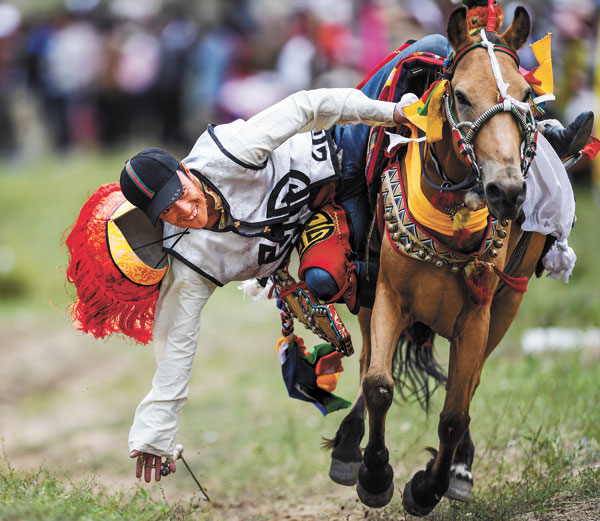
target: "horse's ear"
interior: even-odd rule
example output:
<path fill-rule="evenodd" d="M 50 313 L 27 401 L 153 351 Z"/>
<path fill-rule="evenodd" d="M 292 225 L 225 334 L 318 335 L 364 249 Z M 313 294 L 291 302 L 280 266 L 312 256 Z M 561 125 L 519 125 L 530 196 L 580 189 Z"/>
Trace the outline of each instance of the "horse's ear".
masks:
<path fill-rule="evenodd" d="M 508 46 L 514 50 L 517 51 L 524 45 L 528 38 L 531 30 L 531 20 L 527 11 L 523 6 L 518 6 L 515 11 L 513 20 L 511 24 L 501 36 L 501 37 Z"/>
<path fill-rule="evenodd" d="M 447 32 L 448 40 L 452 48 L 456 51 L 462 48 L 470 38 L 466 16 L 467 11 L 465 7 L 461 7 L 454 10 L 450 15 L 447 26 Z"/>

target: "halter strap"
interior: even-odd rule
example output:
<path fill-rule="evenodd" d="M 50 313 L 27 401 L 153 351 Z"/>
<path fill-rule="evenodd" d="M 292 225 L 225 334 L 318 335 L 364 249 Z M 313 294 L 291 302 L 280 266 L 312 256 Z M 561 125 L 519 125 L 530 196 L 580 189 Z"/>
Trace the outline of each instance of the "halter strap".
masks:
<path fill-rule="evenodd" d="M 484 42 L 480 41 L 466 46 L 449 56 L 445 65 L 443 74 L 446 79 L 451 79 L 459 62 L 467 53 L 476 48 L 480 47 L 484 47 Z M 520 65 L 520 60 L 517 54 L 513 50 L 506 46 L 501 44 L 494 44 L 494 51 L 498 51 L 509 55 L 515 62 L 518 68 Z"/>

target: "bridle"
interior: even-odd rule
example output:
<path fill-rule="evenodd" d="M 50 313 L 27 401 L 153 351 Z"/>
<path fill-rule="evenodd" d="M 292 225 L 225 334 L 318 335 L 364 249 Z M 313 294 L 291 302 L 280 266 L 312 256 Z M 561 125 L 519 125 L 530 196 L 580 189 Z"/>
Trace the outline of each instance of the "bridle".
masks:
<path fill-rule="evenodd" d="M 536 152 L 537 132 L 533 112 L 529 103 L 519 101 L 507 94 L 508 84 L 503 81 L 498 62 L 494 53 L 503 52 L 512 57 L 518 67 L 521 63 L 516 53 L 506 46 L 499 44 L 492 44 L 487 38 L 483 28 L 480 33 L 483 41 L 472 44 L 461 49 L 449 57 L 444 68 L 444 78 L 448 80 L 446 89 L 443 95 L 443 105 L 446 120 L 450 126 L 460 152 L 467 163 L 471 168 L 466 178 L 458 183 L 450 183 L 435 160 L 434 163 L 444 182 L 440 185 L 436 185 L 425 172 L 425 179 L 434 188 L 443 191 L 453 191 L 471 188 L 482 183 L 481 169 L 477 161 L 473 143 L 481 128 L 496 115 L 503 112 L 509 112 L 515 117 L 523 136 L 523 154 L 521 160 L 521 173 L 525 180 Z M 459 121 L 453 110 L 454 98 L 450 81 L 454 74 L 458 62 L 469 52 L 478 47 L 487 48 L 499 91 L 499 103 L 488 108 L 474 122 L 466 121 Z M 469 128 L 465 134 L 464 127 Z"/>

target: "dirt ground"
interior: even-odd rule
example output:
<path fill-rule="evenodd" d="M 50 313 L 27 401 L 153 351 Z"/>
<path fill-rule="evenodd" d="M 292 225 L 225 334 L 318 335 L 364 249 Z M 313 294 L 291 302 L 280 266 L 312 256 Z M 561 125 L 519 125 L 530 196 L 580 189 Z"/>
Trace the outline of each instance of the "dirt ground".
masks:
<path fill-rule="evenodd" d="M 123 349 L 121 345 L 108 343 L 101 345 L 81 335 L 74 334 L 69 325 L 60 326 L 44 324 L 34 315 L 23 314 L 10 321 L 0 321 L 0 355 L 3 361 L 0 365 L 0 428 L 5 456 L 13 467 L 36 470 L 42 465 L 53 472 L 72 474 L 77 480 L 89 477 L 91 469 L 99 483 L 115 490 L 132 487 L 131 468 L 119 452 L 126 443 L 130 415 L 129 404 L 120 404 L 117 391 L 106 391 L 128 380 L 129 375 L 142 371 L 151 373 L 153 365 L 152 356 L 140 358 L 134 349 Z M 166 483 L 154 492 L 170 500 L 197 501 L 198 519 L 237 521 L 248 520 L 283 520 L 288 521 L 329 520 L 352 521 L 366 520 L 377 521 L 414 519 L 404 514 L 400 506 L 401 491 L 397 490 L 392 505 L 380 510 L 366 508 L 359 502 L 353 487 L 337 487 L 334 493 L 325 493 L 316 497 L 283 497 L 276 492 L 258 497 L 241 497 L 231 501 L 216 500 L 209 505 L 201 499 L 190 478 L 188 488 Z M 600 499 L 573 503 L 545 514 L 545 521 L 581 521 L 600 520 Z M 534 521 L 534 514 L 526 514 L 513 521 Z"/>

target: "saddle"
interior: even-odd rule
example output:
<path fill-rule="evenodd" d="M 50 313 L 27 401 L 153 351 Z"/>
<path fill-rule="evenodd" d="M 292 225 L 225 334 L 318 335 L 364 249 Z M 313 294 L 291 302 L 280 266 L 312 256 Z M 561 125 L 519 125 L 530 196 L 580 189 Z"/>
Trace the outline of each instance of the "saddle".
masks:
<path fill-rule="evenodd" d="M 398 62 L 392 71 L 379 95 L 378 100 L 394 102 L 398 102 L 405 93 L 411 92 L 420 98 L 434 82 L 441 77 L 445 58 L 431 53 L 423 52 L 418 52 L 407 56 Z M 385 150 L 389 139 L 386 132 L 394 132 L 394 128 L 374 127 L 370 131 L 367 150 L 366 171 L 367 184 L 371 193 L 377 193 L 379 189 L 380 173 L 388 162 L 392 162 L 398 159 L 386 155 Z M 388 56 L 374 71 L 372 71 L 358 87 L 362 87 L 375 72 L 391 60 L 400 52 L 415 41 L 409 41 Z M 406 131 L 405 127 L 400 127 L 395 130 L 401 133 Z"/>

